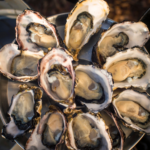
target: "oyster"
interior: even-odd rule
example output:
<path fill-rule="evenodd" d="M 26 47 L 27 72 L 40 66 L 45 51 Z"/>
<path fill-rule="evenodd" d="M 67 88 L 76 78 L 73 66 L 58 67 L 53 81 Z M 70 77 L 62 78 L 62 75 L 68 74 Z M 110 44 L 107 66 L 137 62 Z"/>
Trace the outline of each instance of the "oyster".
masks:
<path fill-rule="evenodd" d="M 76 101 L 80 101 L 81 103 L 86 105 L 90 111 L 98 112 L 98 111 L 103 109 L 107 107 L 111 102 L 112 98 L 112 86 L 113 88 L 112 78 L 110 74 L 107 71 L 103 70 L 91 65 L 78 65 L 75 70 L 76 76 L 76 82 L 75 89 Z"/>
<path fill-rule="evenodd" d="M 18 50 L 18 46 L 15 44 L 8 44 L 1 48 L 0 53 L 0 72 L 5 76 L 8 78 L 13 80 L 26 82 L 37 79 L 38 77 L 38 73 L 37 66 L 39 59 L 41 59 L 44 55 L 45 54 L 41 51 L 37 52 L 26 51 L 20 52 L 22 51 Z"/>
<path fill-rule="evenodd" d="M 59 109 L 54 106 L 50 106 L 49 109 L 49 111 L 44 115 L 39 123 L 36 127 L 34 131 L 32 132 L 31 136 L 28 140 L 26 144 L 26 148 L 24 149 L 29 150 L 34 149 L 38 150 L 42 150 L 42 149 L 46 150 L 53 149 L 57 149 L 57 148 L 64 140 L 64 136 L 63 136 L 66 130 L 66 122 L 65 118 L 63 114 Z"/>
<path fill-rule="evenodd" d="M 102 23 L 106 18 L 109 12 L 109 10 L 108 6 L 106 2 L 102 0 L 79 0 L 79 1 L 75 6 L 68 16 L 66 25 L 65 26 L 65 39 L 64 41 L 66 46 L 73 56 L 74 60 L 78 60 L 77 57 L 82 47 L 89 41 L 90 37 L 100 29 Z"/>
<path fill-rule="evenodd" d="M 103 33 L 95 48 L 96 57 L 99 64 L 101 64 L 105 63 L 106 59 L 111 56 L 118 52 L 123 50 L 126 48 L 131 48 L 135 46 L 143 47 L 144 45 L 148 40 L 150 36 L 148 27 L 142 22 L 134 22 L 136 23 L 128 22 L 122 22 L 124 23 L 119 23 L 114 25 L 109 29 Z M 95 59 L 94 57 L 93 61 Z"/>
<path fill-rule="evenodd" d="M 30 10 L 25 10 L 24 12 L 17 17 L 16 26 L 16 38 L 20 49 L 25 50 L 34 51 L 38 51 L 42 50 L 46 53 L 48 52 L 48 48 L 51 49 L 52 47 L 56 47 L 63 46 L 63 43 L 54 25 L 50 23 L 43 17 L 37 12 Z"/>
<path fill-rule="evenodd" d="M 118 96 L 114 98 L 113 103 L 113 105 L 118 116 L 125 122 L 127 126 L 135 129 L 146 133 L 150 133 L 150 99 L 146 94 L 137 92 L 137 91 L 130 90 L 126 90 L 122 92 L 121 92 Z"/>
<path fill-rule="evenodd" d="M 146 90 L 148 83 L 149 85 L 150 79 L 149 81 L 150 67 L 150 60 L 149 55 L 146 54 L 138 48 L 134 48 L 132 49 L 128 49 L 127 51 L 121 52 L 118 53 L 111 57 L 107 58 L 106 62 L 103 67 L 103 69 L 105 69 L 112 74 L 114 82 L 114 89 L 119 88 L 127 88 L 132 86 L 135 87 L 139 87 L 143 89 L 144 90 Z"/>
<path fill-rule="evenodd" d="M 48 95 L 49 96 L 55 101 L 59 103 L 68 105 L 73 103 L 72 99 L 74 90 L 74 83 L 75 77 L 72 64 L 72 60 L 73 60 L 71 56 L 65 49 L 61 48 L 53 48 L 41 61 L 39 64 L 38 71 L 39 69 L 39 83 L 40 85 Z"/>
<path fill-rule="evenodd" d="M 6 125 L 3 128 L 2 135 L 7 138 L 11 140 L 14 139 L 27 131 L 34 128 L 37 123 L 39 122 L 41 114 L 42 104 L 42 100 L 41 100 L 43 92 L 40 89 L 40 88 L 34 86 L 30 87 L 29 87 L 26 85 L 20 85 L 20 89 L 18 93 L 14 96 L 13 96 L 11 105 L 9 110 L 8 113 L 10 117 L 10 122 Z"/>
<path fill-rule="evenodd" d="M 84 113 L 80 111 L 77 112 L 72 115 L 68 115 L 68 125 L 67 132 L 65 140 L 66 146 L 69 148 L 67 149 L 72 149 L 76 150 L 79 149 L 83 150 L 87 149 L 98 150 L 104 149 L 111 150 L 112 146 L 110 136 L 107 129 L 106 128 L 105 123 L 98 113 L 97 115 L 96 115 L 88 113 Z"/>

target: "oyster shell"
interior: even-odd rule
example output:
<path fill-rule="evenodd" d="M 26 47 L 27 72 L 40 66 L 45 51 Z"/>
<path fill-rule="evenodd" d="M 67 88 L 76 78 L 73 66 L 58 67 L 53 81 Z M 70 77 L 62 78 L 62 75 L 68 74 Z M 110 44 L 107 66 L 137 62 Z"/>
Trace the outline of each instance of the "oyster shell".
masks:
<path fill-rule="evenodd" d="M 119 88 L 128 88 L 132 86 L 141 88 L 144 90 L 146 90 L 146 88 L 150 81 L 149 77 L 150 71 L 150 60 L 149 55 L 146 54 L 138 48 L 135 48 L 131 49 L 126 50 L 128 51 L 120 52 L 111 57 L 107 58 L 106 62 L 103 67 L 103 69 L 106 69 L 109 73 L 109 70 L 112 74 L 114 81 L 114 89 Z"/>
<path fill-rule="evenodd" d="M 59 109 L 54 106 L 50 106 L 49 109 L 49 111 L 44 115 L 39 123 L 36 127 L 34 131 L 32 133 L 26 144 L 26 148 L 24 149 L 29 150 L 34 149 L 38 150 L 42 150 L 42 149 L 46 150 L 53 149 L 57 149 L 62 142 L 63 144 L 64 138 L 64 136 L 63 136 L 66 130 L 66 120 L 63 114 Z"/>
<path fill-rule="evenodd" d="M 0 53 L 0 72 L 5 76 L 10 79 L 18 81 L 26 82 L 37 79 L 38 77 L 37 65 L 40 58 L 41 59 L 44 55 L 45 54 L 41 51 L 37 52 L 26 51 L 20 52 L 22 51 L 18 50 L 18 46 L 15 44 L 8 44 L 1 48 Z"/>
<path fill-rule="evenodd" d="M 35 51 L 40 51 L 42 50 L 47 53 L 48 52 L 48 48 L 51 49 L 52 47 L 56 47 L 63 46 L 63 43 L 54 25 L 50 23 L 43 17 L 37 12 L 30 10 L 25 10 L 24 12 L 17 17 L 16 26 L 16 39 L 20 49 L 24 50 Z"/>
<path fill-rule="evenodd" d="M 74 60 L 78 60 L 77 57 L 82 47 L 89 41 L 90 37 L 100 29 L 102 23 L 106 18 L 109 12 L 109 10 L 108 6 L 106 2 L 102 0 L 79 0 L 79 1 L 75 6 L 68 16 L 66 25 L 65 26 L 65 39 L 64 41 L 66 46 L 73 56 Z"/>
<path fill-rule="evenodd" d="M 73 99 L 72 101 L 74 89 L 74 84 L 75 76 L 72 64 L 72 60 L 73 60 L 71 56 L 65 49 L 61 48 L 54 48 L 40 61 L 38 69 L 39 71 L 39 83 L 40 85 L 48 95 L 51 98 L 55 101 L 62 104 L 69 105 L 73 103 Z"/>
<path fill-rule="evenodd" d="M 115 117 L 113 113 L 105 109 L 105 110 L 100 112 L 100 113 L 102 117 L 104 121 L 105 119 L 105 123 L 109 130 L 112 141 L 112 146 L 114 150 L 123 150 L 124 143 L 125 137 L 123 130 L 121 128 L 119 123 L 118 122 L 118 118 Z"/>
<path fill-rule="evenodd" d="M 146 133 L 150 133 L 150 99 L 146 94 L 137 92 L 137 91 L 130 90 L 126 90 L 122 92 L 121 92 L 118 96 L 114 98 L 113 103 L 114 108 L 119 118 L 120 118 L 125 122 L 127 126 L 135 129 Z"/>
<path fill-rule="evenodd" d="M 131 48 L 136 46 L 143 47 L 144 45 L 148 40 L 150 36 L 149 30 L 147 26 L 142 22 L 134 22 L 136 23 L 128 22 L 124 22 L 122 23 L 118 23 L 114 25 L 109 29 L 106 31 L 102 33 L 102 35 L 95 48 L 96 57 L 99 64 L 101 64 L 105 63 L 106 59 L 119 51 L 123 50 L 126 48 Z"/>
<path fill-rule="evenodd" d="M 113 86 L 112 79 L 111 75 L 106 71 L 102 69 L 100 69 L 94 66 L 90 65 L 78 65 L 75 70 L 76 76 L 76 82 L 75 89 L 76 101 L 80 101 L 81 103 L 86 105 L 90 111 L 94 112 L 98 112 L 98 111 L 103 109 L 107 107 L 111 102 L 112 98 L 112 90 Z"/>
<path fill-rule="evenodd" d="M 104 149 L 111 150 L 112 148 L 112 146 L 110 136 L 107 129 L 106 128 L 105 123 L 98 113 L 97 115 L 96 115 L 88 113 L 84 113 L 80 111 L 79 111 L 73 115 L 69 115 L 68 118 L 68 125 L 67 132 L 65 140 L 66 146 L 69 148 L 67 149 L 72 149 L 76 150 L 79 149 L 83 150 L 88 149 L 99 150 Z"/>
<path fill-rule="evenodd" d="M 2 135 L 8 139 L 12 140 L 31 129 L 33 129 L 40 119 L 42 106 L 42 100 L 41 100 L 43 92 L 40 89 L 40 88 L 34 86 L 30 87 L 29 87 L 26 85 L 21 85 L 20 88 L 19 93 L 14 96 L 13 96 L 11 105 L 9 110 L 8 113 L 10 117 L 10 122 L 3 127 Z"/>

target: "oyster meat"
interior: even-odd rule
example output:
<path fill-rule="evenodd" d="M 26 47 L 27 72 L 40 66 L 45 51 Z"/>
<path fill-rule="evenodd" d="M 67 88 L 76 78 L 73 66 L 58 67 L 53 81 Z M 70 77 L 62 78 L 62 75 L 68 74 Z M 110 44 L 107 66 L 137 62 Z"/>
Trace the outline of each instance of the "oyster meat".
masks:
<path fill-rule="evenodd" d="M 37 79 L 38 77 L 38 73 L 37 66 L 39 59 L 41 59 L 44 55 L 45 54 L 41 51 L 37 52 L 26 51 L 22 51 L 18 50 L 18 46 L 15 44 L 8 44 L 1 48 L 0 53 L 0 72 L 8 78 L 13 80 L 26 82 Z"/>
<path fill-rule="evenodd" d="M 63 43 L 54 25 L 50 23 L 43 17 L 37 12 L 30 10 L 25 10 L 24 12 L 17 17 L 16 33 L 16 37 L 19 48 L 23 50 L 36 51 L 44 51 L 46 54 L 48 51 L 48 49 L 52 49 L 50 48 L 55 47 L 63 46 Z"/>
<path fill-rule="evenodd" d="M 51 98 L 55 101 L 62 104 L 65 103 L 66 105 L 74 103 L 73 102 L 72 100 L 74 88 L 74 83 L 75 77 L 72 64 L 72 58 L 71 56 L 65 49 L 61 48 L 53 48 L 41 61 L 39 64 L 39 76 L 40 74 L 39 81 L 40 85 Z"/>
<path fill-rule="evenodd" d="M 49 109 L 49 111 L 44 115 L 39 123 L 36 127 L 34 131 L 32 132 L 31 136 L 27 142 L 26 146 L 26 150 L 29 150 L 34 149 L 39 150 L 43 149 L 45 150 L 54 149 L 59 146 L 60 143 L 63 143 L 64 139 L 63 136 L 65 132 L 66 128 L 66 122 L 65 118 L 63 114 L 59 109 L 54 106 L 50 106 Z"/>
<path fill-rule="evenodd" d="M 150 36 L 148 27 L 142 22 L 134 22 L 136 23 L 128 22 L 122 22 L 124 23 L 119 23 L 114 25 L 109 29 L 103 33 L 102 34 L 102 35 L 96 46 L 95 50 L 96 52 L 96 56 L 93 56 L 93 58 L 96 57 L 99 64 L 101 64 L 101 65 L 106 62 L 107 57 L 113 56 L 114 54 L 127 48 L 131 48 L 136 46 L 143 47 L 144 45 L 148 40 Z"/>
<path fill-rule="evenodd" d="M 3 128 L 2 135 L 7 138 L 12 140 L 13 139 L 14 139 L 30 129 L 33 129 L 40 119 L 41 113 L 42 103 L 41 98 L 43 93 L 42 92 L 40 89 L 40 88 L 34 86 L 30 87 L 29 87 L 26 85 L 20 85 L 20 89 L 18 93 L 13 97 L 11 105 L 9 110 L 8 113 L 10 117 L 10 122 Z"/>
<path fill-rule="evenodd" d="M 89 41 L 90 37 L 100 29 L 102 23 L 106 18 L 109 12 L 109 10 L 108 6 L 106 2 L 102 0 L 80 0 L 73 9 L 68 16 L 66 25 L 65 26 L 65 43 L 68 49 L 71 53 L 73 56 L 74 60 L 78 60 L 77 57 L 82 47 Z"/>
<path fill-rule="evenodd" d="M 139 87 L 143 89 L 144 90 L 146 90 L 147 86 L 150 83 L 149 78 L 150 70 L 149 72 L 150 64 L 150 60 L 149 55 L 148 55 L 139 49 L 141 48 L 132 48 L 134 49 L 129 49 L 124 52 L 120 52 L 111 57 L 107 58 L 106 62 L 103 67 L 104 70 L 105 68 L 108 72 L 112 73 L 112 75 L 114 82 L 114 89 L 119 88 L 127 88 L 132 86 L 135 87 Z"/>
<path fill-rule="evenodd" d="M 80 101 L 81 103 L 86 105 L 90 111 L 98 112 L 98 111 L 103 109 L 107 107 L 111 102 L 112 98 L 112 88 L 113 86 L 112 79 L 111 75 L 104 70 L 103 70 L 91 65 L 78 65 L 75 70 L 76 78 L 75 93 L 76 97 L 76 101 Z"/>
<path fill-rule="evenodd" d="M 71 115 L 69 115 L 68 120 L 69 120 L 68 125 L 66 139 L 65 138 L 66 145 L 68 148 L 69 149 L 76 149 L 74 150 L 81 149 L 81 150 L 88 149 L 94 149 L 92 150 L 99 149 L 99 150 L 104 149 L 111 150 L 112 146 L 110 136 L 107 130 L 106 129 L 105 123 L 101 117 L 97 114 L 97 116 L 95 116 L 89 113 L 78 112 L 75 116 L 74 114 L 75 117 L 71 117 Z"/>
<path fill-rule="evenodd" d="M 148 96 L 146 94 L 137 92 L 138 91 L 128 90 L 124 90 L 124 91 L 120 93 L 117 97 L 114 98 L 113 103 L 114 108 L 118 116 L 125 122 L 127 126 L 146 133 L 150 133 L 150 100 Z"/>

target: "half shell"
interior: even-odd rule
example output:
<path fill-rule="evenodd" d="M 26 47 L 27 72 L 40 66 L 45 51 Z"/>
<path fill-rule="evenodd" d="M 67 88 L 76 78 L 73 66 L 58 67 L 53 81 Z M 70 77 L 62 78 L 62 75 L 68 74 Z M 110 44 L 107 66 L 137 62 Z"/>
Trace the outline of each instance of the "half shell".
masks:
<path fill-rule="evenodd" d="M 48 95 L 51 98 L 55 101 L 62 104 L 69 105 L 73 103 L 73 102 L 74 84 L 75 76 L 72 64 L 72 57 L 65 49 L 61 48 L 54 48 L 44 57 L 43 57 L 39 63 L 39 68 L 38 66 L 39 74 L 39 83 L 40 85 Z"/>
<path fill-rule="evenodd" d="M 80 81 L 80 77 L 76 77 L 76 84 L 75 88 L 76 100 L 81 102 L 81 103 L 86 105 L 90 111 L 95 112 L 97 112 L 107 107 L 111 103 L 112 99 L 112 90 L 113 86 L 112 77 L 108 72 L 102 69 L 100 69 L 94 66 L 90 65 L 80 65 L 76 67 L 75 71 L 76 73 L 80 71 L 81 72 L 85 73 L 87 75 L 92 79 L 91 84 L 94 82 L 95 82 L 101 86 L 102 90 L 102 97 L 96 100 L 91 100 L 93 99 L 86 100 L 88 99 L 83 97 L 88 96 L 89 92 L 94 91 L 92 87 L 92 89 L 93 90 L 89 91 L 91 85 L 87 85 L 88 81 L 87 83 L 86 81 L 89 80 L 84 77 L 81 78 L 81 79 L 85 78 L 84 82 L 86 83 L 82 83 L 83 86 L 78 86 L 79 81 Z M 80 95 L 78 97 L 77 91 Z M 95 95 L 98 93 L 92 93 Z M 77 89 L 80 87 L 81 87 L 81 89 Z M 81 95 L 79 92 L 82 92 Z M 92 94 L 91 92 L 90 94 Z"/>
<path fill-rule="evenodd" d="M 102 35 L 95 48 L 95 51 L 98 63 L 101 64 L 105 63 L 106 59 L 119 51 L 123 50 L 126 48 L 131 48 L 136 46 L 143 47 L 144 45 L 148 40 L 150 36 L 149 30 L 147 26 L 142 22 L 134 22 L 136 23 L 128 22 L 124 22 L 122 23 L 118 23 L 114 25 L 109 29 L 106 31 L 102 33 Z"/>
<path fill-rule="evenodd" d="M 106 18 L 109 12 L 109 10 L 108 6 L 106 2 L 102 0 L 79 0 L 79 1 L 72 10 L 68 16 L 66 25 L 65 26 L 65 39 L 64 41 L 68 49 L 71 53 L 73 56 L 74 60 L 78 60 L 77 57 L 81 48 L 88 42 L 91 36 L 99 30 L 102 24 L 102 23 Z M 73 33 L 72 31 L 74 24 L 75 26 Z M 70 35 L 71 31 L 73 35 L 70 38 Z M 71 43 L 75 46 L 70 46 L 70 44 Z"/>
<path fill-rule="evenodd" d="M 50 106 L 49 108 L 50 110 L 44 115 L 39 123 L 36 127 L 34 131 L 32 133 L 26 144 L 26 148 L 24 149 L 29 150 L 34 149 L 38 150 L 42 150 L 42 149 L 46 150 L 53 149 L 57 150 L 60 144 L 62 144 L 64 141 L 64 136 L 63 136 L 66 130 L 66 124 L 67 126 L 66 120 L 63 114 L 59 109 L 54 106 Z M 63 126 L 62 126 L 58 123 L 62 122 Z M 49 129 L 47 132 L 47 128 Z M 62 131 L 59 130 L 62 129 Z"/>
<path fill-rule="evenodd" d="M 121 61 L 133 59 L 136 59 L 142 62 L 144 66 L 146 71 L 145 72 L 140 78 L 134 78 L 133 76 L 133 80 L 131 77 L 131 80 L 125 79 L 127 80 L 122 81 L 114 82 L 114 89 L 119 88 L 128 88 L 132 86 L 134 87 L 138 87 L 144 89 L 142 90 L 146 90 L 147 85 L 150 83 L 150 77 L 149 79 L 150 69 L 150 59 L 149 55 L 148 55 L 142 51 L 141 52 L 140 48 L 132 48 L 134 49 L 129 49 L 125 51 L 117 53 L 111 57 L 108 57 L 105 64 L 104 63 L 103 69 L 105 69 L 107 70 L 114 64 Z M 123 70 L 124 68 L 122 67 L 122 71 L 126 71 L 124 70 Z M 122 75 L 124 75 L 123 73 L 125 72 L 122 72 Z"/>
<path fill-rule="evenodd" d="M 100 150 L 104 149 L 111 150 L 112 148 L 112 146 L 110 136 L 107 129 L 106 128 L 105 123 L 98 113 L 97 115 L 96 115 L 88 113 L 78 112 L 79 113 L 75 114 L 71 117 L 71 115 L 68 116 L 68 126 L 65 140 L 67 148 L 70 149 L 78 150 L 79 149 L 84 150 L 89 149 L 96 150 Z"/>
<path fill-rule="evenodd" d="M 41 100 L 43 92 L 39 89 L 41 88 L 34 87 L 36 86 L 29 87 L 26 85 L 20 85 L 20 91 L 14 96 L 13 96 L 11 105 L 9 110 L 8 113 L 10 117 L 10 121 L 7 125 L 3 127 L 2 135 L 8 139 L 12 140 L 31 129 L 33 129 L 40 119 L 42 106 L 42 100 Z"/>
<path fill-rule="evenodd" d="M 37 52 L 26 51 L 20 52 L 22 51 L 18 50 L 18 46 L 15 44 L 8 44 L 1 48 L 0 53 L 0 72 L 5 76 L 10 79 L 18 81 L 26 82 L 37 79 L 38 77 L 38 73 L 37 68 L 38 60 L 42 58 L 44 55 L 45 54 L 41 51 Z M 22 75 L 22 73 L 25 74 L 27 75 Z M 33 71 L 33 75 L 32 73 Z M 18 75 L 15 75 L 16 74 Z"/>
<path fill-rule="evenodd" d="M 42 50 L 47 53 L 48 52 L 48 48 L 55 47 L 63 46 L 63 43 L 54 25 L 50 23 L 43 17 L 37 12 L 30 10 L 25 10 L 24 12 L 17 17 L 16 24 L 16 39 L 20 49 L 25 50 L 34 51 L 38 51 Z M 47 41 L 47 43 L 45 44 L 49 45 L 45 47 L 42 42 L 44 42 Z M 48 44 L 54 40 L 55 42 L 55 44 Z M 40 42 L 40 46 L 39 44 Z M 34 34 L 31 34 L 32 33 Z"/>
<path fill-rule="evenodd" d="M 150 116 L 150 99 L 146 94 L 137 92 L 132 90 L 126 90 L 122 92 L 118 95 L 118 96 L 114 98 L 113 103 L 114 108 L 119 118 L 120 118 L 125 122 L 126 126 L 130 127 L 137 130 L 147 133 L 150 133 L 150 119 L 149 115 L 146 121 L 143 120 L 143 118 L 147 117 L 147 113 L 149 113 Z M 135 120 L 133 120 L 133 117 L 131 118 L 122 114 L 121 115 L 119 109 L 120 111 L 121 109 L 123 113 L 126 109 L 128 113 L 130 113 L 134 114 L 134 116 L 138 115 L 138 117 L 135 122 Z M 118 110 L 119 103 L 118 102 L 123 102 L 127 102 L 127 108 L 125 107 L 126 105 L 122 105 L 122 109 L 120 107 Z M 135 108 L 137 108 L 133 103 L 140 106 L 142 108 L 139 108 L 139 112 L 135 111 L 138 110 Z M 132 102 L 132 105 L 129 104 L 129 102 Z M 118 105 L 116 105 L 117 103 L 118 103 Z"/>

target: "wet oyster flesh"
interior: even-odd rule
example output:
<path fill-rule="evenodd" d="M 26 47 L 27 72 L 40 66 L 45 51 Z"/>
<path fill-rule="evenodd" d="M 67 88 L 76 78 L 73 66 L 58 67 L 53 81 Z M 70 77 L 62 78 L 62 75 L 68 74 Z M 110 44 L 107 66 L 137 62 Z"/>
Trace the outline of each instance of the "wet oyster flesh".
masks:
<path fill-rule="evenodd" d="M 11 73 L 16 76 L 34 76 L 38 74 L 37 67 L 38 62 L 41 57 L 40 56 L 36 57 L 35 56 L 34 54 L 30 55 L 25 54 L 28 53 L 24 51 L 21 56 L 18 56 L 13 59 L 11 66 Z"/>
<path fill-rule="evenodd" d="M 101 54 L 104 60 L 108 57 L 114 55 L 118 50 L 122 50 L 124 47 L 124 46 L 128 44 L 129 39 L 127 35 L 125 33 L 121 32 L 119 34 L 114 37 L 115 36 L 106 36 L 102 41 L 99 47 L 98 48 L 99 53 Z"/>
<path fill-rule="evenodd" d="M 51 73 L 47 73 L 48 82 L 50 83 L 50 87 L 52 91 L 52 92 L 56 93 L 56 95 L 60 98 L 58 99 L 65 100 L 68 98 L 69 98 L 70 95 L 72 91 L 72 85 L 73 87 L 72 79 L 66 68 L 60 65 L 55 65 L 54 68 L 55 70 L 49 72 Z"/>
<path fill-rule="evenodd" d="M 76 71 L 76 76 L 77 84 L 75 88 L 75 94 L 84 98 L 88 100 L 95 99 L 100 99 L 103 95 L 103 90 L 100 84 L 101 83 L 96 83 L 90 76 L 82 71 Z"/>
<path fill-rule="evenodd" d="M 108 68 L 108 72 L 112 73 L 113 79 L 115 82 L 120 81 L 126 80 L 126 78 L 128 82 L 132 81 L 132 79 L 136 79 L 142 77 L 140 76 L 144 75 L 145 70 L 146 72 L 145 68 L 146 64 L 145 66 L 144 62 L 141 61 L 135 58 L 135 59 L 124 60 L 122 61 L 117 62 Z"/>
<path fill-rule="evenodd" d="M 73 127 L 74 137 L 77 142 L 77 145 L 81 148 L 89 147 L 94 148 L 98 146 L 99 145 L 99 141 L 101 137 L 100 136 L 99 130 L 95 127 L 92 126 L 90 121 L 85 117 L 81 115 L 78 115 L 80 116 L 75 117 L 73 121 Z"/>
<path fill-rule="evenodd" d="M 51 29 L 41 24 L 35 23 L 30 23 L 27 28 L 27 31 L 31 32 L 30 33 L 30 38 L 33 43 L 35 43 L 40 46 L 47 48 L 55 47 L 57 46 L 57 42 L 55 37 Z"/>
<path fill-rule="evenodd" d="M 74 50 L 78 49 L 83 42 L 85 38 L 88 33 L 92 28 L 92 17 L 89 13 L 85 12 L 82 13 L 78 15 L 76 20 L 74 22 L 72 27 L 71 28 L 70 33 L 69 44 L 69 48 L 74 49 L 76 49 Z"/>
<path fill-rule="evenodd" d="M 32 119 L 34 115 L 34 98 L 32 94 L 32 93 L 29 92 L 31 91 L 23 93 L 18 97 L 18 99 L 14 108 L 12 112 L 12 115 L 15 116 L 15 120 L 19 121 L 23 124 L 28 122 L 28 121 L 32 120 Z"/>
<path fill-rule="evenodd" d="M 143 123 L 147 121 L 149 117 L 149 115 L 148 111 L 147 111 L 139 105 L 136 103 L 131 101 L 127 101 L 123 100 L 125 101 L 120 101 L 116 102 L 116 105 L 121 115 L 126 116 L 130 118 L 136 122 L 138 121 L 139 122 Z"/>
<path fill-rule="evenodd" d="M 59 141 L 62 134 L 64 125 L 62 116 L 58 113 L 57 112 L 55 113 L 50 114 L 48 118 L 47 117 L 47 121 L 45 129 L 43 133 L 43 137 L 42 140 L 43 144 L 47 146 L 48 147 L 56 145 Z"/>

